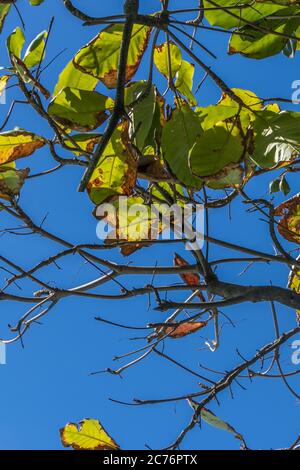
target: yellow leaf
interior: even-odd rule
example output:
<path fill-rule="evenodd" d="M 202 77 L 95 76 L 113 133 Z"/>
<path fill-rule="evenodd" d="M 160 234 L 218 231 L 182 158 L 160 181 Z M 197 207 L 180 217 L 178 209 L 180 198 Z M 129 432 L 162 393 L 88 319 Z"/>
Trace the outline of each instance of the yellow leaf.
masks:
<path fill-rule="evenodd" d="M 69 423 L 63 428 L 60 431 L 62 443 L 64 447 L 72 447 L 76 450 L 116 450 L 120 448 L 113 439 L 108 434 L 98 420 L 94 419 L 84 419 L 79 424 Z"/>
<path fill-rule="evenodd" d="M 37 150 L 45 145 L 45 140 L 41 137 L 26 131 L 22 130 L 15 130 L 0 134 L 0 164 L 11 162 L 23 157 L 29 156 Z"/>

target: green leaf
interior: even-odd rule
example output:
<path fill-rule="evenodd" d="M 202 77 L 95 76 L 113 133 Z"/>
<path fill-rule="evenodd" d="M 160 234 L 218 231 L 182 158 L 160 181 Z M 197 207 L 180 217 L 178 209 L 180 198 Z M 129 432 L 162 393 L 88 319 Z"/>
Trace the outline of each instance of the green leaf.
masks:
<path fill-rule="evenodd" d="M 197 101 L 192 92 L 193 86 L 193 79 L 194 75 L 195 67 L 194 65 L 182 59 L 181 67 L 177 73 L 175 85 L 177 89 L 182 95 L 186 97 L 191 107 L 197 105 Z"/>
<path fill-rule="evenodd" d="M 233 34 L 230 40 L 229 47 L 229 54 L 239 53 L 247 57 L 255 59 L 262 59 L 277 54 L 283 50 L 289 40 L 285 37 L 262 31 L 255 29 L 250 25 L 246 25 L 236 31 L 241 34 Z M 277 33 L 282 33 L 291 35 L 299 25 L 299 19 L 291 17 L 288 19 L 264 19 L 255 23 L 259 27 L 273 31 Z M 288 9 L 280 12 L 283 15 L 290 15 L 292 10 Z"/>
<path fill-rule="evenodd" d="M 0 34 L 2 31 L 5 19 L 7 15 L 8 14 L 11 7 L 11 5 L 2 5 L 4 4 L 0 5 Z"/>
<path fill-rule="evenodd" d="M 170 118 L 164 127 L 162 135 L 162 150 L 164 159 L 166 160 L 173 174 L 183 183 L 189 187 L 201 188 L 202 182 L 193 176 L 189 168 L 188 155 L 194 144 L 197 137 L 203 133 L 201 126 L 201 120 L 186 103 L 184 105 L 174 110 Z"/>
<path fill-rule="evenodd" d="M 155 47 L 154 54 L 154 62 L 159 72 L 163 75 L 168 79 L 170 77 L 174 78 L 177 72 L 180 70 L 182 62 L 182 57 L 180 49 L 177 45 L 170 41 L 169 43 L 165 43 Z"/>
<path fill-rule="evenodd" d="M 116 24 L 107 27 L 103 30 L 87 45 L 82 48 L 76 55 L 74 59 L 74 64 L 76 68 L 100 80 L 109 88 L 116 88 L 117 82 L 119 58 L 124 26 L 123 24 Z M 144 53 L 147 47 L 149 40 L 151 28 L 139 25 L 134 25 L 130 44 L 126 69 L 126 82 L 130 81 L 136 72 L 139 66 Z"/>
<path fill-rule="evenodd" d="M 11 34 L 7 39 L 7 47 L 10 55 L 16 56 L 16 57 L 20 58 L 22 50 L 24 46 L 25 42 L 25 37 L 23 32 L 21 28 L 17 27 Z"/>
<path fill-rule="evenodd" d="M 280 190 L 285 196 L 289 194 L 291 189 L 284 175 L 280 178 L 280 183 L 279 188 Z"/>
<path fill-rule="evenodd" d="M 24 130 L 13 130 L 15 131 L 10 131 L 0 134 L 0 164 L 5 164 L 30 155 L 40 148 L 44 146 L 46 142 L 43 138 L 32 133 L 28 132 Z"/>
<path fill-rule="evenodd" d="M 5 199 L 10 199 L 11 197 L 18 196 L 21 188 L 24 184 L 25 180 L 29 173 L 29 169 L 17 170 L 11 166 L 0 165 L 0 198 Z"/>
<path fill-rule="evenodd" d="M 222 126 L 214 126 L 204 132 L 201 136 L 197 137 L 195 143 L 190 152 L 189 156 L 190 166 L 193 174 L 200 176 L 206 176 L 213 175 L 224 169 L 229 163 L 236 163 L 241 160 L 244 151 L 241 139 L 236 128 L 227 129 Z"/>
<path fill-rule="evenodd" d="M 102 155 L 96 168 L 88 184 L 87 188 L 90 199 L 96 204 L 100 204 L 112 196 L 117 195 L 123 195 L 130 196 L 135 185 L 137 174 L 137 164 L 122 142 L 122 129 L 117 128 L 113 135 L 113 136 Z"/>
<path fill-rule="evenodd" d="M 205 16 L 211 25 L 222 27 L 226 29 L 231 29 L 235 27 L 239 27 L 243 25 L 243 20 L 251 22 L 255 22 L 284 8 L 282 5 L 274 5 L 275 2 L 270 1 L 270 3 L 266 2 L 254 2 L 251 0 L 243 0 L 242 5 L 249 5 L 249 8 L 241 8 L 237 1 L 238 0 L 216 0 L 215 3 L 221 7 L 224 7 L 224 10 L 220 9 L 205 10 Z M 211 8 L 215 6 L 210 0 L 204 0 L 204 8 Z M 228 9 L 226 13 L 225 9 L 227 6 L 236 6 L 236 9 Z"/>
<path fill-rule="evenodd" d="M 141 150 L 143 149 L 147 138 L 149 135 L 153 123 L 154 115 L 156 108 L 156 100 L 157 96 L 155 87 L 151 86 L 150 92 L 139 102 L 135 104 L 129 115 L 131 119 L 130 124 L 129 134 L 134 137 L 134 144 Z M 127 106 L 141 97 L 145 89 L 146 83 L 145 81 L 138 81 L 130 84 L 125 90 L 125 102 Z"/>
<path fill-rule="evenodd" d="M 285 165 L 294 159 L 300 151 L 300 113 L 285 111 L 278 113 L 266 110 L 257 113 L 257 118 L 254 124 L 254 131 L 255 135 L 253 152 L 251 153 L 251 157 L 256 164 L 263 168 L 271 168 L 281 164 Z"/>
<path fill-rule="evenodd" d="M 276 178 L 276 179 L 270 182 L 269 187 L 269 193 L 272 194 L 280 191 L 280 178 Z"/>
<path fill-rule="evenodd" d="M 213 189 L 223 189 L 238 186 L 242 184 L 244 171 L 241 165 L 234 163 L 232 163 L 225 166 L 221 171 L 214 175 L 209 177 L 203 178 L 205 185 Z"/>
<path fill-rule="evenodd" d="M 223 94 L 220 102 L 216 105 L 211 105 L 207 107 L 197 107 L 196 110 L 197 114 L 203 119 L 202 126 L 204 130 L 209 129 L 215 125 L 231 118 L 231 123 L 235 123 L 239 122 L 243 130 L 246 131 L 250 123 L 255 120 L 255 116 L 254 112 L 258 111 L 262 109 L 261 101 L 256 94 L 250 91 L 236 88 L 232 88 L 232 90 L 236 96 L 240 98 L 247 106 L 247 108 L 240 109 L 239 105 L 234 101 L 227 94 Z M 249 109 L 249 108 L 253 109 L 253 114 Z"/>
<path fill-rule="evenodd" d="M 32 68 L 38 65 L 44 59 L 45 55 L 45 40 L 47 36 L 47 31 L 42 31 L 44 32 L 39 33 L 36 37 L 30 44 L 27 49 L 23 58 L 24 63 L 28 69 Z"/>
<path fill-rule="evenodd" d="M 236 431 L 231 425 L 226 422 L 222 420 L 209 410 L 205 408 L 201 408 L 201 413 L 198 414 L 201 415 L 201 419 L 207 423 L 208 424 L 218 429 L 226 431 L 234 435 L 234 437 L 244 442 L 244 440 L 241 434 Z M 194 411 L 198 411 L 198 404 L 194 401 L 188 398 L 188 402 Z"/>
<path fill-rule="evenodd" d="M 53 96 L 56 96 L 62 89 L 67 87 L 90 91 L 94 90 L 98 83 L 98 79 L 95 78 L 89 75 L 84 73 L 76 68 L 75 67 L 72 59 L 67 65 L 64 69 L 59 76 L 59 78 L 54 90 Z"/>
<path fill-rule="evenodd" d="M 95 129 L 103 123 L 108 117 L 106 110 L 113 107 L 113 100 L 97 92 L 77 89 L 68 87 L 63 89 L 55 97 L 49 105 L 48 112 L 57 121 L 61 124 L 71 129 L 82 131 L 87 131 Z"/>
<path fill-rule="evenodd" d="M 33 6 L 37 6 L 43 3 L 45 1 L 43 0 L 29 0 L 31 5 Z"/>

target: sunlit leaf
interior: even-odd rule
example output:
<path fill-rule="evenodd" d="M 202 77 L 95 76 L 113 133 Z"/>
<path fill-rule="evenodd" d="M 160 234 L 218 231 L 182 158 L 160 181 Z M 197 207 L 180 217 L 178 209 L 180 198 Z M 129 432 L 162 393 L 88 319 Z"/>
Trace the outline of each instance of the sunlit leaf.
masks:
<path fill-rule="evenodd" d="M 13 130 L 15 131 L 10 131 L 0 134 L 0 164 L 7 163 L 30 155 L 40 148 L 44 146 L 46 142 L 43 138 L 32 133 L 28 132 L 24 130 Z"/>
<path fill-rule="evenodd" d="M 78 425 L 73 423 L 68 423 L 65 427 L 60 430 L 61 440 L 64 447 L 72 447 L 76 450 L 116 450 L 120 448 L 113 439 L 109 435 L 98 420 L 94 419 L 84 419 Z"/>
<path fill-rule="evenodd" d="M 195 97 L 192 92 L 193 86 L 193 81 L 195 66 L 187 61 L 183 60 L 180 68 L 177 73 L 175 85 L 177 89 L 182 95 L 186 97 L 191 107 L 197 105 L 197 101 Z"/>
<path fill-rule="evenodd" d="M 53 96 L 56 96 L 62 89 L 67 87 L 71 88 L 75 88 L 83 90 L 93 91 L 97 85 L 99 80 L 77 69 L 74 65 L 73 60 L 71 60 L 59 75 L 59 78 L 54 90 Z"/>
<path fill-rule="evenodd" d="M 122 140 L 122 129 L 118 128 L 115 132 L 102 155 L 94 172 L 88 184 L 87 190 L 92 201 L 96 204 L 100 204 L 109 198 L 114 195 L 123 195 L 130 196 L 136 181 L 137 173 L 137 163 L 127 149 Z"/>
<path fill-rule="evenodd" d="M 7 47 L 10 55 L 16 56 L 16 57 L 20 58 L 22 50 L 24 46 L 25 42 L 25 37 L 23 31 L 20 27 L 17 27 L 11 34 L 7 39 Z"/>
<path fill-rule="evenodd" d="M 4 23 L 6 17 L 11 7 L 12 6 L 8 4 L 6 5 L 1 4 L 3 5 L 0 5 L 0 32 L 1 34 Z"/>
<path fill-rule="evenodd" d="M 113 106 L 113 101 L 112 99 L 94 91 L 81 90 L 67 87 L 69 88 L 63 88 L 55 97 L 50 104 L 48 108 L 48 113 L 52 116 L 61 124 L 69 128 L 81 131 L 93 130 L 99 126 L 108 118 L 107 109 L 111 109 Z"/>
<path fill-rule="evenodd" d="M 120 24 L 116 24 L 107 27 L 103 30 L 87 45 L 82 48 L 76 55 L 74 59 L 74 65 L 82 71 L 91 75 L 100 80 L 109 88 L 115 88 L 117 83 L 118 67 L 124 25 Z M 126 81 L 131 80 L 138 68 L 149 41 L 151 28 L 139 25 L 134 25 L 130 44 L 126 70 Z"/>
<path fill-rule="evenodd" d="M 177 45 L 170 41 L 169 43 L 165 43 L 155 47 L 154 54 L 154 62 L 160 73 L 164 75 L 167 79 L 175 77 L 176 73 L 180 70 L 182 63 L 182 57 L 180 49 Z"/>
<path fill-rule="evenodd" d="M 23 58 L 23 61 L 27 68 L 32 68 L 38 65 L 44 59 L 45 53 L 45 40 L 47 36 L 47 31 L 42 31 L 44 32 L 39 33 L 36 37 L 30 44 L 27 49 Z"/>

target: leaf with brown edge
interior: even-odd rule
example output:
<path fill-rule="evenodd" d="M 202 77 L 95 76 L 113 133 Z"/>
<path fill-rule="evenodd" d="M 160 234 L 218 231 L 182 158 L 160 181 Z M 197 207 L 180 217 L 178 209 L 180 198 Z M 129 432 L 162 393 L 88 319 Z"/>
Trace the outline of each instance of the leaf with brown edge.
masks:
<path fill-rule="evenodd" d="M 29 156 L 37 150 L 44 146 L 46 142 L 44 138 L 30 132 L 23 130 L 16 130 L 10 131 L 4 133 L 0 133 L 0 165 L 17 160 L 17 159 Z"/>
<path fill-rule="evenodd" d="M 200 276 L 196 273 L 183 273 L 185 274 L 180 274 L 180 277 L 191 287 L 196 289 L 200 284 Z M 189 265 L 189 263 L 182 257 L 179 254 L 175 253 L 174 256 L 174 266 L 184 267 Z M 202 293 L 203 292 L 200 292 L 197 294 L 201 301 L 205 301 L 205 299 Z"/>
<path fill-rule="evenodd" d="M 72 447 L 76 450 L 118 450 L 119 448 L 118 444 L 113 440 L 105 430 L 99 421 L 95 419 L 84 419 L 78 425 L 74 423 L 68 423 L 64 428 L 60 429 L 61 440 L 64 447 Z"/>
<path fill-rule="evenodd" d="M 119 58 L 124 26 L 123 24 L 114 24 L 104 29 L 93 39 L 77 53 L 73 60 L 74 66 L 83 72 L 101 80 L 109 89 L 116 88 L 117 84 Z M 139 66 L 145 51 L 148 45 L 151 31 L 151 28 L 135 24 L 132 32 L 126 68 L 126 82 L 130 81 L 136 72 Z"/>
<path fill-rule="evenodd" d="M 176 339 L 181 338 L 193 333 L 194 333 L 200 329 L 204 328 L 207 324 L 207 321 L 197 322 L 188 322 L 187 320 L 187 322 L 179 324 L 178 326 L 171 326 L 169 327 L 164 330 L 164 334 L 168 335 L 169 338 Z"/>
<path fill-rule="evenodd" d="M 15 170 L 13 162 L 12 164 L 0 166 L 0 198 L 2 199 L 9 200 L 13 197 L 19 195 L 21 187 L 22 187 L 30 171 L 29 168 L 24 169 L 20 170 Z"/>
<path fill-rule="evenodd" d="M 278 230 L 282 237 L 292 242 L 300 244 L 300 192 L 275 208 L 275 215 L 282 217 L 278 224 Z"/>
<path fill-rule="evenodd" d="M 93 173 L 91 178 L 88 184 L 87 189 L 90 199 L 96 204 L 100 204 L 114 196 L 119 195 L 123 195 L 130 196 L 136 183 L 137 171 L 137 163 L 124 144 L 124 130 L 120 125 L 115 131 L 100 159 L 96 168 Z"/>

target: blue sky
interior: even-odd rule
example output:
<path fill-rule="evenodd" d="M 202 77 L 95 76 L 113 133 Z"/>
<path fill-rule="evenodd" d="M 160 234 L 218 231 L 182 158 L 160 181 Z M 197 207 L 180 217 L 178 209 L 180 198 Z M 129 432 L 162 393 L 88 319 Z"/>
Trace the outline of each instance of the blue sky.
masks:
<path fill-rule="evenodd" d="M 111 359 L 141 345 L 142 341 L 129 341 L 134 333 L 95 322 L 94 317 L 99 315 L 117 322 L 139 326 L 164 318 L 163 314 L 148 309 L 148 299 L 137 298 L 120 302 L 69 299 L 62 302 L 38 325 L 34 326 L 25 337 L 25 349 L 18 342 L 7 349 L 7 366 L 0 366 L 0 449 L 61 449 L 58 428 L 70 421 L 76 422 L 88 416 L 99 419 L 123 449 L 142 449 L 146 444 L 154 449 L 169 445 L 191 417 L 191 410 L 186 403 L 160 405 L 156 407 L 127 407 L 111 403 L 109 397 L 127 401 L 133 398 L 161 398 L 199 390 L 196 379 L 154 356 L 124 373 L 123 379 L 108 375 L 89 376 L 90 372 L 116 366 Z M 292 443 L 299 431 L 299 405 L 281 383 L 267 380 L 243 381 L 246 390 L 233 386 L 234 401 L 226 391 L 220 396 L 221 408 L 212 402 L 210 409 L 242 432 L 251 448 L 285 447 Z M 75 243 L 97 242 L 91 204 L 87 196 L 76 191 L 82 172 L 80 168 L 67 167 L 60 172 L 27 182 L 22 192 L 21 203 L 35 221 L 41 221 L 48 214 L 44 227 Z M 273 326 L 269 304 L 244 304 L 227 308 L 226 313 L 236 325 L 233 329 L 224 318 L 220 349 L 215 354 L 203 349 L 205 338 L 200 334 L 168 343 L 165 351 L 195 370 L 200 362 L 218 370 L 228 370 L 239 362 L 236 347 L 245 357 L 251 357 L 259 347 L 273 339 Z M 281 55 L 261 61 L 253 61 L 237 56 L 226 56 L 227 36 L 203 31 L 198 37 L 218 55 L 217 61 L 198 52 L 230 86 L 252 90 L 262 97 L 280 96 L 290 98 L 292 81 L 300 79 L 298 68 L 299 59 L 290 60 Z M 25 23 L 27 41 L 31 41 L 36 34 L 48 27 L 51 17 L 56 16 L 47 54 L 48 61 L 65 48 L 67 49 L 42 76 L 44 85 L 52 91 L 59 73 L 77 50 L 95 35 L 99 29 L 84 27 L 65 10 L 61 0 L 48 0 L 38 8 L 29 8 L 27 0 L 18 2 Z M 256 214 L 245 213 L 243 206 L 237 201 L 232 204 L 230 221 L 227 209 L 210 212 L 211 235 L 264 251 L 271 251 L 267 228 Z M 57 247 L 36 236 L 22 237 L 1 236 L 1 252 L 24 267 L 29 267 L 57 251 Z M 251 284 L 272 284 L 286 285 L 288 270 L 281 266 L 264 266 L 249 269 L 242 277 L 238 277 L 244 266 L 237 265 L 223 265 L 218 271 L 224 280 Z M 72 287 L 100 275 L 92 268 L 85 265 L 81 259 L 73 257 L 59 264 L 63 269 L 50 268 L 43 271 L 43 277 L 62 287 Z M 238 442 L 232 436 L 203 424 L 188 435 L 183 445 L 183 449 L 238 449 Z M 30 107 L 19 105 L 14 112 L 7 129 L 18 126 L 50 137 L 49 130 Z M 172 250 L 164 247 L 143 250 L 133 255 L 131 261 L 138 265 L 172 264 Z M 104 16 L 121 12 L 122 0 L 103 1 L 98 8 L 93 0 L 76 2 L 92 14 Z M 7 323 L 12 323 L 23 313 L 22 306 L 3 303 L 1 307 L 0 337 L 7 337 Z M 6 37 L 21 22 L 13 11 L 8 18 L 1 36 L 0 65 L 8 65 L 8 59 L 4 45 Z M 51 167 L 52 162 L 47 150 L 42 149 L 29 159 L 18 162 L 30 165 L 33 172 Z M 216 103 L 220 92 L 208 80 L 197 97 L 200 105 Z M 266 196 L 271 175 L 267 175 L 248 185 L 247 192 L 256 197 Z M 287 330 L 295 325 L 294 311 L 281 307 L 277 310 L 281 328 Z M 143 11 L 150 12 L 158 9 L 159 1 L 141 0 Z M 290 346 L 282 351 L 282 363 L 292 371 Z M 232 254 L 211 245 L 210 252 L 213 259 Z M 1 213 L 1 229 L 16 224 Z M 289 177 L 293 193 L 298 191 L 296 177 Z M 109 260 L 125 262 L 117 252 L 112 252 Z M 8 93 L 8 100 L 20 96 L 14 87 Z M 146 78 L 145 62 L 136 78 Z M 128 283 L 134 287 L 141 283 L 138 278 L 131 278 Z M 184 0 L 187 8 L 196 6 L 196 1 Z M 183 3 L 179 0 L 171 0 L 171 5 L 179 8 Z M 1 106 L 1 121 L 7 111 L 7 106 Z M 197 69 L 195 83 L 201 79 L 202 73 Z M 205 333 L 211 340 L 213 332 L 209 330 Z M 117 291 L 113 284 L 106 292 Z M 149 277 L 144 277 L 142 285 L 150 281 Z M 183 299 L 178 293 L 172 299 Z M 164 84 L 159 78 L 159 86 L 163 88 Z"/>

